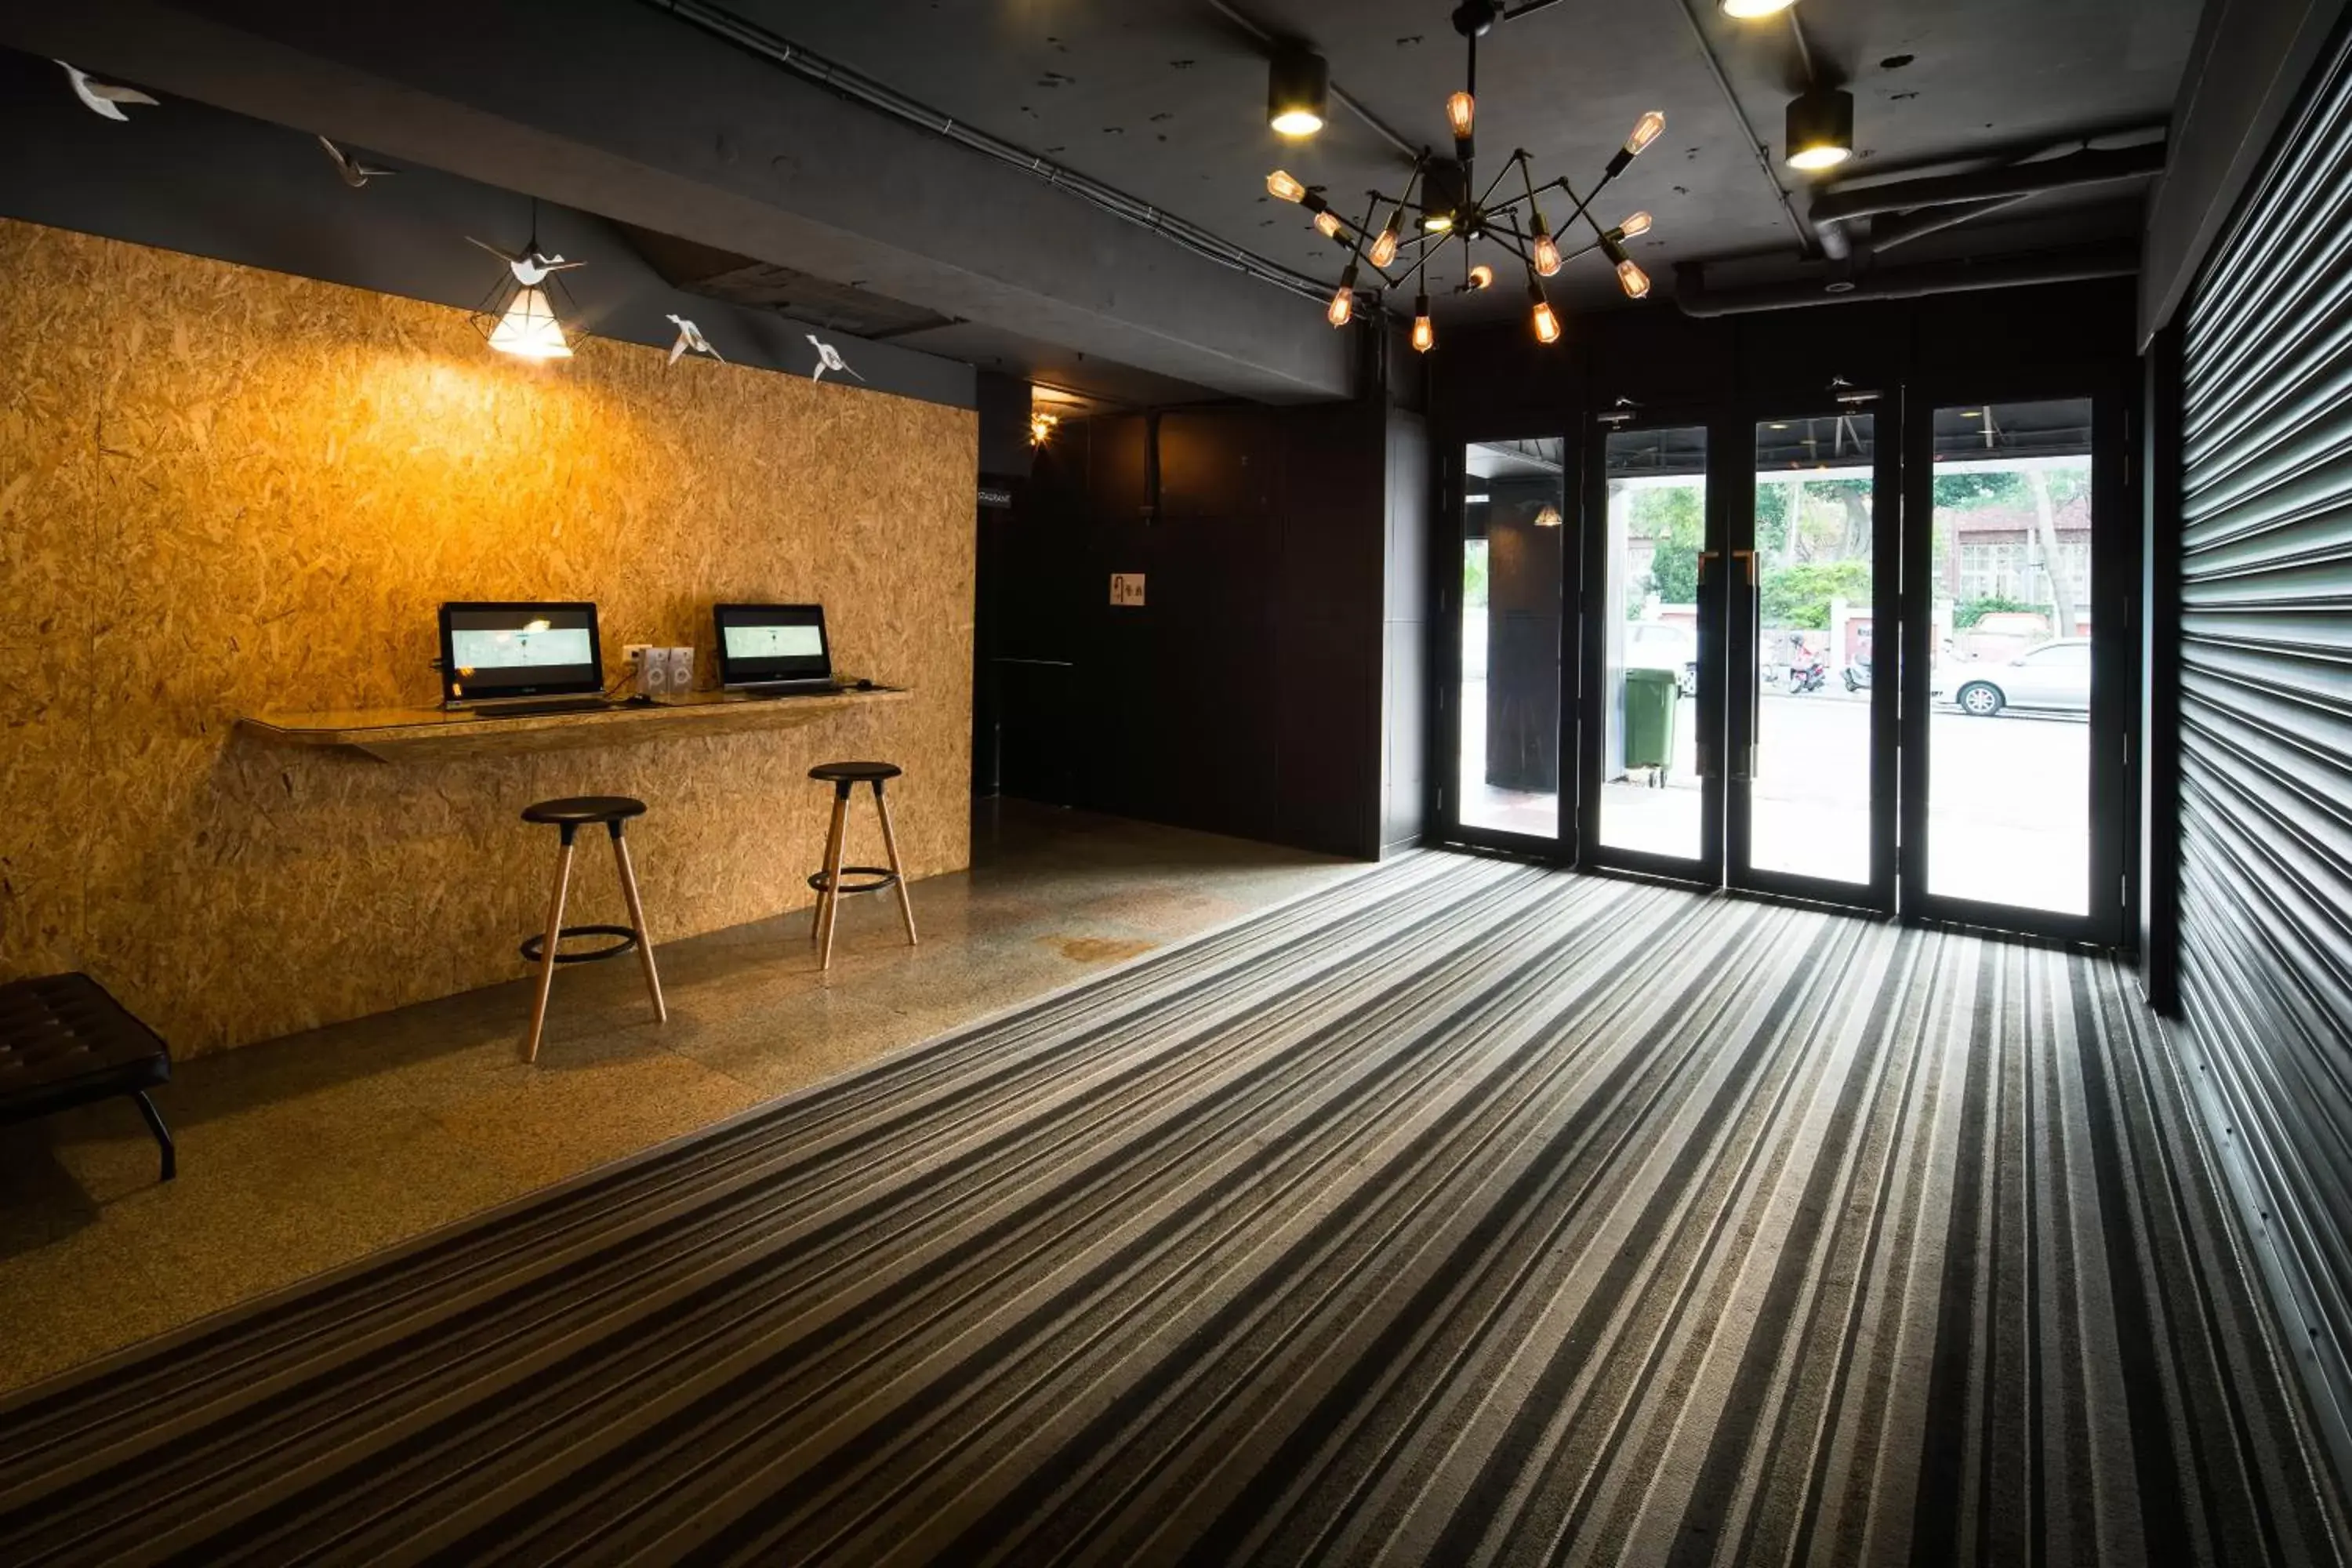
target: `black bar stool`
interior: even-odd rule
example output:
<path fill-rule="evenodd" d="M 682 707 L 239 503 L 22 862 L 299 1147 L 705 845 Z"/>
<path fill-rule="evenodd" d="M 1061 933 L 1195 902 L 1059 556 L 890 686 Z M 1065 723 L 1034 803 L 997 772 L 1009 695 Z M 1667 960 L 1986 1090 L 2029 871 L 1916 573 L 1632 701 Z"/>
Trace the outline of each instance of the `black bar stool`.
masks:
<path fill-rule="evenodd" d="M 633 950 L 638 952 L 657 1023 L 667 1021 L 667 1010 L 624 829 L 625 821 L 646 814 L 646 803 L 630 797 L 592 796 L 541 801 L 520 813 L 526 822 L 558 826 L 561 846 L 545 932 L 527 938 L 519 948 L 524 959 L 540 966 L 539 981 L 528 1035 L 526 1060 L 536 1061 L 556 965 L 612 958 Z M 562 925 L 577 830 L 583 826 L 604 826 L 614 848 L 618 874 L 632 925 Z M 598 936 L 616 939 L 602 948 L 568 953 L 559 951 L 563 939 Z"/>
<path fill-rule="evenodd" d="M 820 942 L 821 968 L 828 970 L 839 896 L 875 892 L 896 887 L 908 944 L 918 945 L 915 924 L 890 812 L 884 790 L 885 781 L 903 774 L 896 764 L 876 762 L 839 762 L 821 764 L 809 770 L 811 779 L 834 784 L 835 793 L 823 869 L 807 879 L 819 897 L 813 913 L 812 939 Z M 846 813 L 853 787 L 858 783 L 870 783 L 889 863 L 887 867 L 843 866 Z M 863 882 L 845 883 L 844 877 L 865 877 Z"/>

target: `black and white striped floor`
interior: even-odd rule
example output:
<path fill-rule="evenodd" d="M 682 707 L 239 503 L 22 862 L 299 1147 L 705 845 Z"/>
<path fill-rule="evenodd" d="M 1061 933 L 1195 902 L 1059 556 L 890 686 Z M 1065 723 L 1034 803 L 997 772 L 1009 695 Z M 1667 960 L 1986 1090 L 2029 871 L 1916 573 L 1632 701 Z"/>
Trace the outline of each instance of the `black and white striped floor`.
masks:
<path fill-rule="evenodd" d="M 378 1259 L 0 1404 L 0 1562 L 1138 1562 L 2305 1563 L 2337 1560 L 2340 1521 L 2197 1148 L 2169 1052 L 2113 966 L 2046 950 L 1465 858 L 1419 855 Z"/>

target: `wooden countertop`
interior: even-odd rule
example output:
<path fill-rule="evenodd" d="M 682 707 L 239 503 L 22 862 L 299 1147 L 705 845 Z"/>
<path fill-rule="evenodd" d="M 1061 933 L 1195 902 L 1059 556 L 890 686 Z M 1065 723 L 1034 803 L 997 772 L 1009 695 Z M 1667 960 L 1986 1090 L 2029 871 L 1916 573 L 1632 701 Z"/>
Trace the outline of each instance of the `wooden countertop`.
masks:
<path fill-rule="evenodd" d="M 693 736 L 796 727 L 849 710 L 907 700 L 907 690 L 880 688 L 824 694 L 760 698 L 725 692 L 704 692 L 653 704 L 501 717 L 433 708 L 271 714 L 240 718 L 239 731 L 272 743 L 351 749 L 384 762 L 518 754 Z"/>

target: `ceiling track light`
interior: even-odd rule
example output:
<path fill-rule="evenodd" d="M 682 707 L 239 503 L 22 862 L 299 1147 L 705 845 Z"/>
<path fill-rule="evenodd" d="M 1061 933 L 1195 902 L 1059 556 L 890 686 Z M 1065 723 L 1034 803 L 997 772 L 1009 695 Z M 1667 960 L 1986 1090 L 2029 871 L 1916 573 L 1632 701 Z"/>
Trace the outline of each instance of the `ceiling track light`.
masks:
<path fill-rule="evenodd" d="M 1267 107 L 1269 127 L 1279 135 L 1294 139 L 1310 136 L 1322 130 L 1327 120 L 1329 88 L 1329 68 L 1324 58 L 1300 44 L 1292 43 L 1279 46 L 1269 63 Z"/>
<path fill-rule="evenodd" d="M 1854 102 L 1852 94 L 1842 89 L 1813 88 L 1790 101 L 1786 111 L 1784 160 L 1790 167 L 1811 173 L 1833 168 L 1846 162 L 1853 153 Z"/>
<path fill-rule="evenodd" d="M 1467 47 L 1464 88 L 1447 96 L 1443 105 L 1454 152 L 1449 158 L 1423 149 L 1401 197 L 1372 190 L 1363 218 L 1350 228 L 1318 191 L 1279 169 L 1265 180 L 1269 195 L 1304 207 L 1320 232 L 1349 247 L 1349 259 L 1326 310 L 1331 325 L 1343 328 L 1353 320 L 1360 268 L 1368 262 L 1377 275 L 1376 303 L 1386 288 L 1416 283 L 1411 344 L 1425 353 L 1436 341 L 1424 283 L 1429 265 L 1450 239 L 1464 245 L 1462 293 L 1487 289 L 1495 280 L 1495 268 L 1472 257 L 1480 243 L 1496 245 L 1525 268 L 1528 280 L 1532 324 L 1539 342 L 1556 343 L 1563 331 L 1542 284 L 1575 258 L 1598 250 L 1607 257 L 1626 296 L 1639 300 L 1652 292 L 1651 278 L 1622 250 L 1624 241 L 1650 231 L 1652 217 L 1639 211 L 1613 228 L 1603 228 L 1591 213 L 1592 203 L 1665 129 L 1663 112 L 1642 114 L 1622 143 L 1612 152 L 1596 183 L 1582 192 L 1564 177 L 1536 184 L 1527 150 L 1514 151 L 1482 187 L 1475 178 L 1475 144 L 1477 40 L 1506 16 L 1496 0 L 1461 0 L 1451 19 Z M 1550 192 L 1562 193 L 1571 212 L 1561 222 L 1591 237 L 1569 250 L 1538 203 Z M 1498 190 L 1516 171 L 1520 190 L 1498 200 Z"/>
<path fill-rule="evenodd" d="M 1718 7 L 1723 15 L 1734 20 L 1756 20 L 1777 15 L 1791 7 L 1797 0 L 1718 0 Z"/>

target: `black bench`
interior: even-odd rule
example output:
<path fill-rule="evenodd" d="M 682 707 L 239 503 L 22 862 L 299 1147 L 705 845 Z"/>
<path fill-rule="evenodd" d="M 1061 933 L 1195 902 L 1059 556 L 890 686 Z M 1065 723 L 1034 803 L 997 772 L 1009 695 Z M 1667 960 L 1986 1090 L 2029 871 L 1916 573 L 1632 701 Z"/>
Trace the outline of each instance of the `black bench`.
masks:
<path fill-rule="evenodd" d="M 75 1105 L 124 1094 L 135 1099 L 161 1148 L 161 1179 L 170 1181 L 177 1170 L 171 1133 L 145 1090 L 170 1079 L 170 1059 L 165 1043 L 87 974 L 75 973 L 0 984 L 0 1124 L 49 1114 Z"/>

